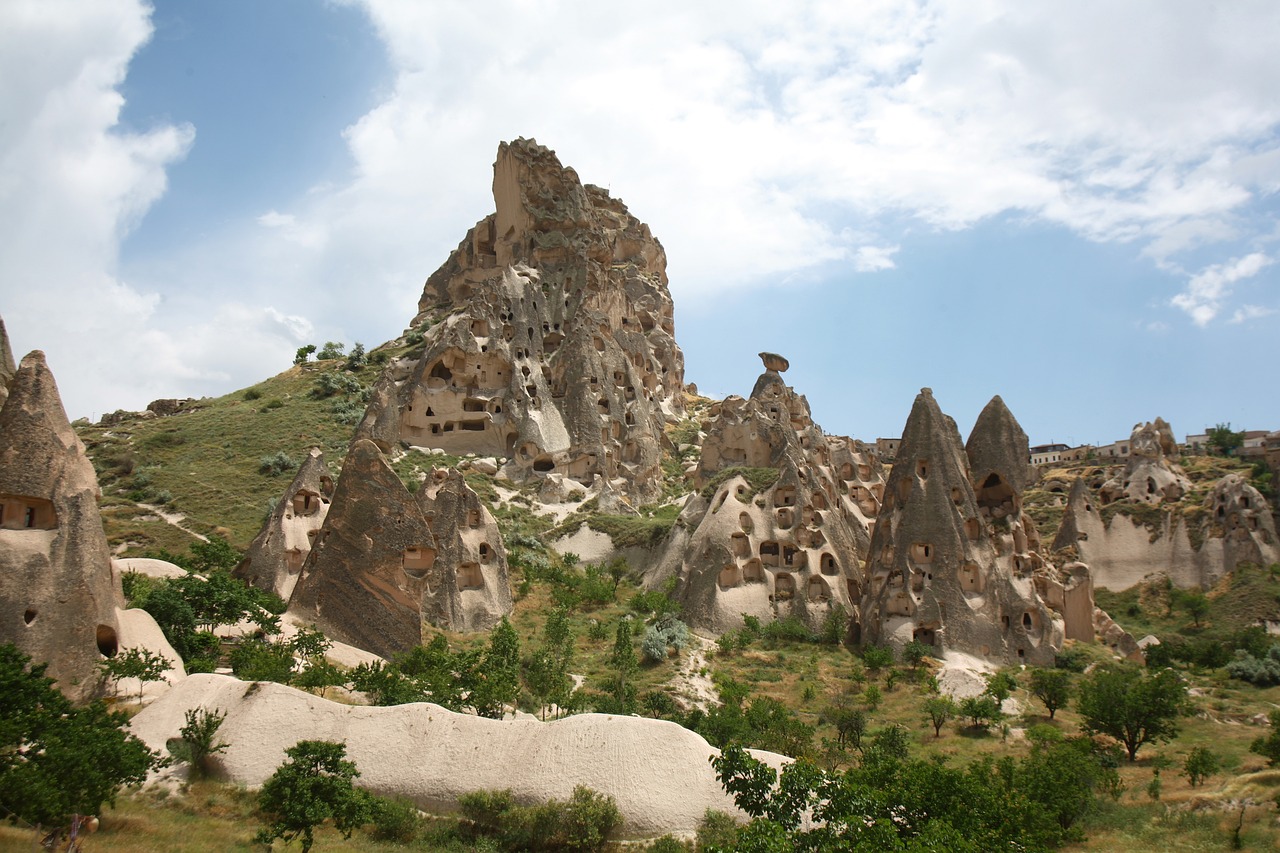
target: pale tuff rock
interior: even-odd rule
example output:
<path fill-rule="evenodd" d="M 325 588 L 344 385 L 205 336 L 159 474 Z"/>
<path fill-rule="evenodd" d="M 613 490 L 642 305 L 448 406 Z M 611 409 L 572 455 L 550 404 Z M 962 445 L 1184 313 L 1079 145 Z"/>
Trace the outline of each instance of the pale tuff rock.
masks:
<path fill-rule="evenodd" d="M 89 698 L 99 686 L 98 662 L 106 655 L 114 655 L 119 647 L 116 607 L 120 594 L 98 508 L 99 489 L 94 468 L 69 423 L 43 353 L 35 350 L 23 359 L 9 385 L 9 396 L 0 412 L 0 604 L 0 642 L 12 642 L 38 662 L 48 662 L 48 673 L 63 691 L 75 699 Z"/>
<path fill-rule="evenodd" d="M 334 482 L 320 448 L 312 448 L 296 474 L 233 574 L 255 587 L 275 593 L 287 601 L 291 596 L 300 572 L 327 515 L 334 490 Z"/>
<path fill-rule="evenodd" d="M 497 522 L 475 492 L 467 485 L 461 471 L 436 469 L 417 494 L 418 502 L 436 534 L 436 557 L 425 576 L 420 601 L 422 617 L 429 624 L 455 631 L 487 631 L 512 611 L 512 600 L 505 552 Z"/>
<path fill-rule="evenodd" d="M 503 472 L 523 481 L 557 472 L 589 487 L 597 477 L 620 483 L 627 498 L 637 505 L 658 497 L 664 422 L 683 408 L 683 357 L 675 342 L 663 248 L 623 204 L 598 187 L 581 184 L 573 170 L 562 167 L 551 150 L 524 139 L 499 146 L 493 184 L 496 212 L 477 224 L 441 268 L 427 280 L 413 327 L 426 336 L 421 356 L 392 363 L 374 392 L 357 436 L 374 440 L 385 452 L 398 443 L 510 459 Z"/>
<path fill-rule="evenodd" d="M 1126 498 L 1151 504 L 1159 504 L 1164 501 L 1177 502 L 1190 486 L 1190 481 L 1176 464 L 1170 461 L 1177 452 L 1177 445 L 1169 425 L 1158 416 L 1154 422 L 1135 425 L 1130 441 L 1130 454 L 1122 474 L 1106 482 L 1100 490 L 1100 497 L 1104 503 Z"/>
<path fill-rule="evenodd" d="M 323 525 L 319 529 L 290 602 L 289 612 L 299 620 L 310 621 L 337 639 L 387 658 L 420 644 L 424 623 L 456 631 L 487 630 L 512 608 L 505 553 L 495 520 L 457 471 L 435 470 L 415 496 L 409 493 L 373 442 L 357 439 L 348 454 Z"/>
<path fill-rule="evenodd" d="M 313 622 L 329 636 L 387 658 L 421 643 L 420 603 L 426 576 L 436 559 L 435 537 L 418 504 L 371 441 L 354 441 L 342 469 L 325 522 L 313 543 L 290 602 L 289 612 L 301 620 Z"/>
<path fill-rule="evenodd" d="M 1176 508 L 1151 527 L 1126 515 L 1124 511 L 1125 501 L 1119 501 L 1108 523 L 1103 517 L 1101 496 L 1093 494 L 1084 479 L 1077 479 L 1072 485 L 1061 524 L 1052 546 L 1053 552 L 1071 554 L 1090 565 L 1095 586 L 1120 592 L 1157 575 L 1168 577 L 1177 587 L 1207 589 L 1244 561 L 1265 565 L 1280 559 L 1275 526 L 1266 499 L 1243 478 L 1234 474 L 1225 476 L 1203 500 L 1203 521 L 1194 521 Z"/>
<path fill-rule="evenodd" d="M 192 675 L 130 721 L 132 731 L 154 749 L 162 749 L 184 723 L 185 711 L 202 708 L 227 715 L 218 733 L 229 749 L 211 758 L 215 776 L 243 786 L 260 787 L 285 759 L 284 750 L 305 739 L 341 741 L 361 774 L 356 783 L 375 794 L 411 800 L 418 808 L 435 814 L 456 811 L 459 796 L 476 791 L 508 789 L 519 804 L 568 799 L 578 784 L 613 798 L 622 814 L 621 839 L 654 838 L 668 833 L 693 834 L 708 808 L 744 817 L 718 782 L 709 760 L 719 753 L 698 735 L 669 721 L 583 713 L 545 724 L 534 719 L 496 720 L 455 713 L 427 702 L 378 708 L 337 704 L 273 682 L 250 685 L 222 675 Z M 753 755 L 779 770 L 788 760 L 780 755 L 751 750 Z"/>
<path fill-rule="evenodd" d="M 730 397 L 711 410 L 694 485 L 709 494 L 690 497 L 657 567 L 646 580 L 656 586 L 672 575 L 681 579 L 679 593 L 687 620 L 695 627 L 719 633 L 741 625 L 743 613 L 767 620 L 795 615 L 816 631 L 836 606 L 851 614 L 856 612 L 862 590 L 860 555 L 865 553 L 883 482 L 881 466 L 860 442 L 827 436 L 812 422 L 807 401 L 783 383 L 777 369 L 785 369 L 785 358 L 762 353 L 767 371 L 757 380 L 750 399 Z M 769 483 L 756 492 L 751 481 Z M 775 474 L 749 469 L 771 469 Z"/>
<path fill-rule="evenodd" d="M 871 541 L 860 621 L 853 626 L 855 639 L 901 645 L 915 638 L 942 651 L 952 650 L 1005 663 L 1052 664 L 1063 642 L 1063 621 L 1038 594 L 1034 576 L 1048 571 L 1033 546 L 1033 525 L 1020 512 L 1027 454 L 1026 439 L 999 398 L 994 399 L 980 417 L 969 442 L 983 479 L 975 487 L 955 423 L 940 411 L 929 389 L 922 389 L 907 421 Z M 1003 448 L 1003 442 L 1018 443 L 1016 448 Z"/>

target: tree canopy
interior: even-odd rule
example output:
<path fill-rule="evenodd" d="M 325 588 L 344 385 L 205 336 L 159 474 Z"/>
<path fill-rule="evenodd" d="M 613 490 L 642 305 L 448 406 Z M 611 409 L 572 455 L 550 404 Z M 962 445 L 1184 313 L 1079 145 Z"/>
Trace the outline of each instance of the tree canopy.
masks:
<path fill-rule="evenodd" d="M 1178 719 L 1185 712 L 1187 688 L 1181 677 L 1173 670 L 1163 669 L 1154 672 L 1132 665 L 1113 665 L 1099 668 L 1081 681 L 1077 706 L 1087 730 L 1112 736 L 1124 744 L 1130 761 L 1134 761 L 1139 748 L 1146 743 L 1171 740 L 1178 733 Z"/>

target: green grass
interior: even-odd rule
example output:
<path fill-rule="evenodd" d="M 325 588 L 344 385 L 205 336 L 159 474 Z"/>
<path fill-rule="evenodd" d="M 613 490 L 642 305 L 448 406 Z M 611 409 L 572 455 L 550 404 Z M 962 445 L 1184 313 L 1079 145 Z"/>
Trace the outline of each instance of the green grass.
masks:
<path fill-rule="evenodd" d="M 106 502 L 158 502 L 157 497 L 171 496 L 166 508 L 185 515 L 192 530 L 205 534 L 221 530 L 233 545 L 244 549 L 257 533 L 267 513 L 268 499 L 280 497 L 292 477 L 289 472 L 270 477 L 259 470 L 261 458 L 283 452 L 296 461 L 304 460 L 311 445 L 321 446 L 335 475 L 340 467 L 353 427 L 339 422 L 332 410 L 339 398 L 315 399 L 309 394 L 321 372 L 336 370 L 340 361 L 292 368 L 253 387 L 263 398 L 281 405 L 262 405 L 261 399 L 247 400 L 243 391 L 201 401 L 195 409 L 165 418 L 130 420 L 110 428 L 77 423 L 77 431 L 95 464 Z M 126 511 L 113 509 L 104 520 L 110 540 L 119 543 L 150 539 L 142 548 L 129 548 L 130 554 L 173 539 L 152 526 L 139 526 Z M 367 368 L 357 376 L 366 383 L 374 379 L 374 370 Z"/>
<path fill-rule="evenodd" d="M 736 477 L 741 476 L 745 478 L 751 491 L 745 498 L 749 498 L 751 495 L 769 488 L 775 483 L 780 475 L 780 470 L 769 468 L 732 467 L 723 470 L 714 475 L 702 489 L 700 494 L 705 498 L 711 498 L 724 483 Z"/>

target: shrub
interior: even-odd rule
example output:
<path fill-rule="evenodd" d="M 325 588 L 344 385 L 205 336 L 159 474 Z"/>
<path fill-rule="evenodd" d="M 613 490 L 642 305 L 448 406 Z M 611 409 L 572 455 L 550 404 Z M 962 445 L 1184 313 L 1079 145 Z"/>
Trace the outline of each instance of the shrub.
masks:
<path fill-rule="evenodd" d="M 293 471 L 297 467 L 297 463 L 287 454 L 282 450 L 273 455 L 262 456 L 259 463 L 259 473 L 274 477 L 284 473 Z"/>
<path fill-rule="evenodd" d="M 1183 771 L 1192 787 L 1197 787 L 1206 779 L 1218 771 L 1220 764 L 1218 757 L 1205 746 L 1195 746 L 1187 756 L 1184 762 Z"/>
<path fill-rule="evenodd" d="M 170 740 L 166 747 L 174 758 L 191 764 L 193 775 L 204 776 L 208 774 L 208 757 L 226 750 L 228 745 L 218 740 L 217 733 L 227 714 L 203 708 L 189 709 L 185 713 L 185 724 L 179 729 L 179 738 Z"/>
<path fill-rule="evenodd" d="M 348 371 L 357 371 L 364 367 L 368 361 L 365 349 L 362 343 L 356 342 L 347 356 L 345 366 Z"/>
<path fill-rule="evenodd" d="M 1280 683 L 1280 645 L 1272 645 L 1263 658 L 1255 657 L 1244 650 L 1238 650 L 1234 660 L 1227 664 L 1227 671 L 1231 676 L 1251 683 L 1258 686 L 1271 686 Z"/>
<path fill-rule="evenodd" d="M 474 792 L 459 797 L 459 807 L 464 817 L 471 822 L 477 835 L 492 838 L 497 841 L 501 849 L 510 851 L 537 850 L 595 851 L 603 850 L 609 836 L 622 821 L 614 799 L 578 785 L 567 802 L 553 800 L 534 806 L 516 806 L 510 791 Z"/>
<path fill-rule="evenodd" d="M 411 845 L 424 831 L 426 821 L 413 803 L 405 799 L 378 797 L 370 797 L 370 825 L 367 831 L 373 839 Z"/>
<path fill-rule="evenodd" d="M 294 365 L 300 365 L 306 363 L 310 355 L 316 352 L 316 346 L 313 344 L 308 344 L 298 349 L 295 354 Z"/>
<path fill-rule="evenodd" d="M 646 659 L 657 662 L 666 659 L 669 648 L 674 647 L 678 654 L 689 644 L 689 628 L 672 614 L 665 614 L 645 630 L 641 645 L 642 652 Z"/>
<path fill-rule="evenodd" d="M 372 810 L 369 796 L 352 785 L 353 779 L 361 775 L 354 763 L 345 759 L 345 745 L 336 742 L 303 740 L 286 750 L 287 759 L 263 785 L 258 798 L 259 808 L 270 824 L 257 834 L 255 840 L 268 845 L 278 838 L 288 843 L 301 836 L 304 853 L 313 846 L 313 828 L 328 819 L 333 818 L 334 827 L 346 837 L 370 819 Z"/>
<path fill-rule="evenodd" d="M 241 398 L 245 401 L 254 401 L 262 397 L 262 393 L 260 389 L 254 388 L 249 388 L 244 391 Z"/>
<path fill-rule="evenodd" d="M 317 354 L 317 359 L 322 360 L 326 360 L 342 358 L 345 347 L 345 345 L 339 342 L 329 341 L 324 344 Z"/>

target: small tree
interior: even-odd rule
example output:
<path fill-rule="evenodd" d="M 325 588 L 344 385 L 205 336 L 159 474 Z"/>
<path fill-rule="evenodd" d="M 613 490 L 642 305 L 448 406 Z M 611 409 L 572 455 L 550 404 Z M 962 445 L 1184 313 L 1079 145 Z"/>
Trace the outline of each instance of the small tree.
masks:
<path fill-rule="evenodd" d="M 992 696 L 1001 707 L 1018 686 L 1016 676 L 1008 670 L 1002 670 L 987 677 L 986 695 Z"/>
<path fill-rule="evenodd" d="M 992 696 L 985 694 L 978 696 L 964 697 L 959 704 L 958 709 L 960 716 L 969 720 L 972 728 L 984 731 L 1001 719 L 1002 715 L 999 702 Z"/>
<path fill-rule="evenodd" d="M 1184 761 L 1183 771 L 1192 787 L 1197 787 L 1206 779 L 1218 771 L 1220 764 L 1218 757 L 1205 746 L 1198 746 L 1193 748 Z"/>
<path fill-rule="evenodd" d="M 938 695 L 927 698 L 923 706 L 929 720 L 935 730 L 935 738 L 940 737 L 941 728 L 957 714 L 957 707 L 951 697 Z"/>
<path fill-rule="evenodd" d="M 1207 445 L 1211 450 L 1215 450 L 1224 456 L 1232 456 L 1244 443 L 1244 433 L 1233 431 L 1229 422 L 1217 424 L 1207 431 Z"/>
<path fill-rule="evenodd" d="M 117 691 L 121 680 L 128 678 L 138 679 L 139 683 L 138 703 L 142 702 L 145 685 L 150 682 L 162 681 L 171 665 L 170 661 L 162 655 L 140 648 L 129 648 L 99 662 L 105 676 L 112 680 Z"/>
<path fill-rule="evenodd" d="M 263 785 L 258 798 L 259 809 L 270 822 L 254 839 L 269 846 L 277 838 L 289 843 L 301 836 L 303 853 L 312 849 L 314 827 L 331 818 L 336 829 L 348 839 L 354 830 L 370 820 L 372 809 L 369 795 L 353 786 L 353 780 L 360 775 L 354 763 L 345 759 L 345 745 L 336 742 L 303 740 L 286 750 L 287 759 Z"/>
<path fill-rule="evenodd" d="M 1280 710 L 1272 710 L 1269 715 L 1270 731 L 1268 735 L 1258 737 L 1251 743 L 1250 751 L 1267 758 L 1272 767 L 1280 765 Z"/>
<path fill-rule="evenodd" d="M 342 358 L 345 347 L 345 345 L 339 342 L 329 341 L 324 344 L 317 354 L 317 359 L 322 360 L 326 360 Z"/>
<path fill-rule="evenodd" d="M 1087 731 L 1106 734 L 1124 743 L 1130 762 L 1134 761 L 1139 748 L 1146 743 L 1171 740 L 1178 732 L 1178 718 L 1185 712 L 1187 687 L 1176 671 L 1165 669 L 1153 673 L 1131 665 L 1112 665 L 1095 670 L 1081 682 L 1077 707 Z"/>
<path fill-rule="evenodd" d="M 478 715 L 501 720 L 507 706 L 515 703 L 520 693 L 520 651 L 518 635 L 505 615 L 490 634 L 489 643 L 477 672 L 475 685 L 471 695 L 471 702 Z"/>
<path fill-rule="evenodd" d="M 1037 669 L 1032 670 L 1030 682 L 1030 692 L 1044 704 L 1049 713 L 1050 719 L 1054 719 L 1056 710 L 1066 706 L 1071 694 L 1071 684 L 1069 671 L 1061 669 Z"/>
<path fill-rule="evenodd" d="M 1202 620 L 1209 614 L 1210 602 L 1204 593 L 1197 590 L 1182 593 L 1178 596 L 1180 607 L 1192 618 L 1196 628 L 1200 628 Z"/>
<path fill-rule="evenodd" d="M 629 706 L 629 699 L 634 693 L 634 688 L 631 683 L 638 669 L 638 663 L 634 652 L 630 619 L 622 618 L 619 622 L 616 630 L 614 646 L 608 661 L 615 673 L 614 692 L 615 700 L 625 706 Z"/>
<path fill-rule="evenodd" d="M 892 650 L 889 646 L 869 645 L 862 650 L 862 658 L 865 665 L 874 674 L 878 674 L 881 669 L 892 666 L 894 659 Z"/>
<path fill-rule="evenodd" d="M 317 347 L 313 344 L 309 344 L 299 348 L 296 352 L 294 360 L 295 365 L 305 364 L 308 360 L 310 355 L 316 352 Z"/>
<path fill-rule="evenodd" d="M 229 745 L 217 739 L 217 732 L 226 717 L 226 713 L 202 708 L 185 710 L 185 724 L 179 729 L 179 738 L 169 742 L 168 747 L 170 753 L 178 760 L 190 763 L 194 776 L 205 776 L 209 772 L 208 761 L 210 756 L 226 750 Z"/>
<path fill-rule="evenodd" d="M 917 669 L 932 650 L 931 647 L 916 640 L 912 640 L 903 648 L 902 659 L 913 671 Z"/>
<path fill-rule="evenodd" d="M 357 371 L 364 367 L 368 361 L 364 345 L 360 342 L 356 342 L 349 353 L 347 354 L 345 368 L 350 371 Z"/>

